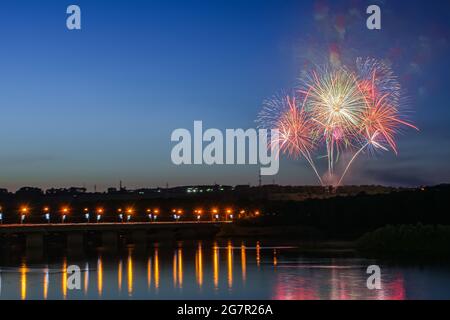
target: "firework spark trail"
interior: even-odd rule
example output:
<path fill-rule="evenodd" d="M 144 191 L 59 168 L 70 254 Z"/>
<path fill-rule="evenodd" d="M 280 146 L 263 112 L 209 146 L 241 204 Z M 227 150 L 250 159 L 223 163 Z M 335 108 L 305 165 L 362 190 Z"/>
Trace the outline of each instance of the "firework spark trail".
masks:
<path fill-rule="evenodd" d="M 339 181 L 338 182 L 337 186 L 341 185 L 342 182 L 349 170 L 353 163 L 366 148 L 371 145 L 375 147 L 377 149 L 381 149 L 385 151 L 389 150 L 381 144 L 376 141 L 377 136 L 378 137 L 379 133 L 375 132 L 373 136 L 371 136 L 369 140 L 355 153 L 347 165 Z"/>
<path fill-rule="evenodd" d="M 397 146 L 394 138 L 395 134 L 400 133 L 400 126 L 403 125 L 418 130 L 417 127 L 401 119 L 397 104 L 398 100 L 397 95 L 400 86 L 392 86 L 390 93 L 386 85 L 379 89 L 378 87 L 380 83 L 394 82 L 391 75 L 386 69 L 382 69 L 388 76 L 388 80 L 379 80 L 380 76 L 377 72 L 376 68 L 372 69 L 371 82 L 368 84 L 364 82 L 362 91 L 363 91 L 366 104 L 366 110 L 363 119 L 361 131 L 367 142 L 357 151 L 348 164 L 343 173 L 338 183 L 339 186 L 353 163 L 360 154 L 370 145 L 377 149 L 388 151 L 387 147 L 383 146 L 383 142 L 389 145 L 394 153 L 398 154 Z M 383 72 L 380 72 L 382 76 L 383 79 Z M 358 85 L 361 89 L 361 84 Z"/>
<path fill-rule="evenodd" d="M 394 136 L 401 131 L 401 125 L 418 130 L 417 127 L 406 121 L 401 119 L 401 115 L 398 109 L 398 106 L 394 104 L 390 97 L 389 93 L 380 94 L 376 89 L 376 83 L 377 75 L 375 69 L 372 76 L 371 90 L 365 93 L 365 99 L 367 107 L 363 118 L 362 131 L 367 132 L 367 137 L 371 137 L 377 131 L 389 145 L 394 153 L 398 154 L 397 146 L 395 141 Z"/>
<path fill-rule="evenodd" d="M 323 182 L 314 163 L 311 153 L 315 146 L 314 139 L 311 134 L 313 126 L 305 111 L 298 103 L 296 97 L 284 96 L 276 96 L 266 102 L 264 107 L 259 116 L 257 121 L 261 127 L 277 128 L 279 132 L 279 137 L 277 141 L 273 141 L 273 143 L 278 143 L 282 152 L 287 154 L 293 158 L 299 158 L 303 156 L 312 168 L 316 175 L 321 185 L 323 185 Z"/>
<path fill-rule="evenodd" d="M 322 136 L 326 145 L 328 160 L 328 173 L 330 177 L 334 175 L 334 164 L 338 161 L 341 150 L 352 145 L 352 138 L 356 135 L 361 122 L 365 103 L 363 95 L 357 85 L 357 80 L 353 74 L 344 68 L 325 68 L 316 70 L 310 73 L 305 73 L 302 78 L 299 93 L 304 96 L 304 105 L 310 114 L 312 119 L 316 124 L 316 130 L 319 136 Z"/>
<path fill-rule="evenodd" d="M 324 184 L 313 160 L 312 152 L 323 143 L 325 148 L 328 165 L 328 181 L 338 180 L 337 186 L 341 185 L 354 162 L 365 150 L 371 147 L 375 150 L 391 151 L 398 154 L 395 136 L 403 131 L 401 127 L 418 128 L 404 119 L 400 111 L 402 94 L 400 85 L 391 68 L 383 63 L 371 58 L 365 59 L 358 58 L 354 70 L 343 67 L 315 67 L 312 71 L 303 73 L 300 79 L 300 85 L 296 92 L 292 95 L 277 96 L 266 102 L 256 121 L 263 127 L 280 129 L 279 141 L 282 152 L 294 158 L 304 157 L 313 169 L 322 185 Z M 334 175 L 334 167 L 340 160 L 340 154 L 344 151 L 355 152 L 339 178 Z M 302 101 L 301 105 L 296 101 Z"/>

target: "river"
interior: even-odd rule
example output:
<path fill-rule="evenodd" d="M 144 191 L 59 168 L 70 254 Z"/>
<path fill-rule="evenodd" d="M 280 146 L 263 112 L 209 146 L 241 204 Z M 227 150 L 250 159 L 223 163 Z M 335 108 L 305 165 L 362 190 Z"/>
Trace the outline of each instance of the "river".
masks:
<path fill-rule="evenodd" d="M 386 299 L 393 300 L 416 299 L 450 299 L 450 265 L 444 263 L 434 264 L 395 263 L 388 261 L 363 258 L 348 250 L 330 250 L 304 251 L 298 243 L 249 240 L 222 240 L 218 241 L 191 241 L 151 244 L 143 248 L 131 246 L 125 247 L 115 253 L 101 248 L 94 248 L 87 253 L 68 252 L 58 253 L 49 252 L 41 257 L 17 254 L 3 254 L 0 263 L 0 299 L 188 299 L 281 299 L 302 300 L 331 299 L 335 300 L 366 299 Z M 381 270 L 381 290 L 370 290 L 367 286 L 367 267 L 377 264 Z"/>

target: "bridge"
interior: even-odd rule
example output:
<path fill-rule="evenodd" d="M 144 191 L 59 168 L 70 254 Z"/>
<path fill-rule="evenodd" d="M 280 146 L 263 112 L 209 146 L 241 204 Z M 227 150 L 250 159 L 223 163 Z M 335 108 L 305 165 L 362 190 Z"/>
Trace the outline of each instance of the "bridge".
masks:
<path fill-rule="evenodd" d="M 0 225 L 0 239 L 9 239 L 19 237 L 25 237 L 25 244 L 27 249 L 37 249 L 45 247 L 45 239 L 50 235 L 57 235 L 62 236 L 68 248 L 81 248 L 85 243 L 86 237 L 94 233 L 100 235 L 102 246 L 113 247 L 118 245 L 120 236 L 125 234 L 130 236 L 134 243 L 146 243 L 149 239 L 168 238 L 175 238 L 178 236 L 211 236 L 217 234 L 223 225 L 233 223 L 230 221 L 180 221 L 176 222 L 137 222 L 115 223 L 86 223 L 30 224 L 16 224 Z"/>

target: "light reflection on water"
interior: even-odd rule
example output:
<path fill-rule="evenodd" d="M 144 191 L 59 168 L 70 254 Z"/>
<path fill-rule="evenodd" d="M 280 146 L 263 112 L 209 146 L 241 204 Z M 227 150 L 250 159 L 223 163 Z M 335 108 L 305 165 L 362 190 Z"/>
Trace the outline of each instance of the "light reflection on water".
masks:
<path fill-rule="evenodd" d="M 230 242 L 181 242 L 171 245 L 154 244 L 146 248 L 130 247 L 114 254 L 99 250 L 87 257 L 73 257 L 65 254 L 58 262 L 48 258 L 44 262 L 36 263 L 27 257 L 21 257 L 16 264 L 14 260 L 0 263 L 0 299 L 301 299 L 332 299 L 336 300 L 363 299 L 450 299 L 450 269 L 444 266 L 406 267 L 385 265 L 381 262 L 334 254 L 306 255 L 294 246 L 265 246 L 260 242 L 242 241 Z M 372 264 L 379 264 L 382 269 L 382 290 L 368 290 L 366 284 L 367 279 L 366 268 Z M 70 288 L 70 275 L 66 269 L 71 265 L 77 265 L 81 268 L 80 290 Z"/>

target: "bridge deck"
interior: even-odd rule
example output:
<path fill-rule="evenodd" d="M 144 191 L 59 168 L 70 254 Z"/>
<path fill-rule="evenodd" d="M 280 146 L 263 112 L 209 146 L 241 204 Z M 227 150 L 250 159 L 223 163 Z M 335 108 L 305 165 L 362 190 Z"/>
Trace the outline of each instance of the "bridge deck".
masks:
<path fill-rule="evenodd" d="M 211 221 L 189 222 L 180 221 L 182 222 L 138 222 L 116 223 L 76 223 L 54 224 L 22 224 L 0 225 L 0 234 L 34 233 L 50 233 L 57 232 L 61 233 L 72 232 L 99 231 L 129 231 L 142 230 L 182 228 L 194 228 L 219 227 L 222 225 L 232 223 L 231 221 L 225 221 L 215 222 Z"/>

